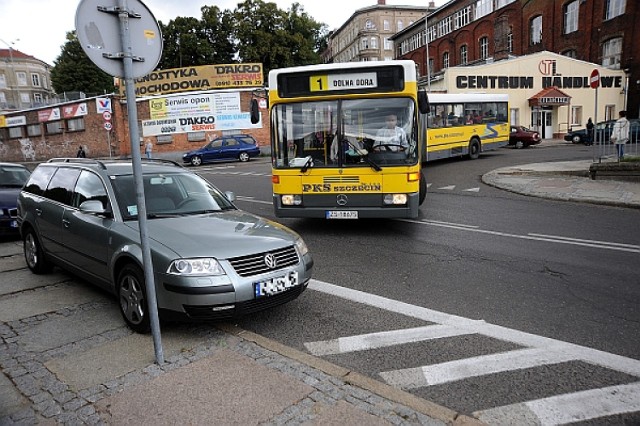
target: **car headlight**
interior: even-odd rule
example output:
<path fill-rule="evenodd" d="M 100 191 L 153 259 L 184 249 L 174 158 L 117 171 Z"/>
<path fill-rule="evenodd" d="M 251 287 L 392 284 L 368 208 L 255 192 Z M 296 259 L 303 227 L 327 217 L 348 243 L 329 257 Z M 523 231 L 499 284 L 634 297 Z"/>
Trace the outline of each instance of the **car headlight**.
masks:
<path fill-rule="evenodd" d="M 295 244 L 301 256 L 303 256 L 309 252 L 308 248 L 306 244 L 302 238 L 297 238 Z"/>
<path fill-rule="evenodd" d="M 168 268 L 167 273 L 177 275 L 183 275 L 187 276 L 194 275 L 225 275 L 225 272 L 217 260 L 213 258 L 194 258 L 192 259 L 178 259 L 173 261 Z"/>

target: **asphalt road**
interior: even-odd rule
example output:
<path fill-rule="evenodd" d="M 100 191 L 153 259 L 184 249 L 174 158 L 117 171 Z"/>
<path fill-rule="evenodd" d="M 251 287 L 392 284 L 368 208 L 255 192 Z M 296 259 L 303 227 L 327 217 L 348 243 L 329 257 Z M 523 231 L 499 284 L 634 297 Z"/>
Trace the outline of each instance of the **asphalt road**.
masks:
<path fill-rule="evenodd" d="M 640 290 L 637 269 L 637 248 L 626 250 L 624 244 L 635 245 L 640 239 L 637 210 L 544 200 L 504 192 L 481 184 L 480 176 L 490 170 L 508 165 L 591 158 L 589 149 L 578 145 L 524 150 L 503 149 L 474 161 L 452 160 L 426 166 L 429 192 L 418 221 L 327 221 L 279 219 L 303 235 L 316 259 L 314 277 L 327 285 L 313 288 L 292 304 L 242 320 L 238 325 L 304 351 L 342 345 L 358 349 L 318 354 L 335 363 L 398 386 L 464 413 L 491 419 L 497 407 L 510 406 L 510 416 L 526 401 L 541 400 L 545 403 L 595 389 L 621 393 L 616 387 L 639 381 L 634 372 L 640 358 L 639 319 Z M 236 191 L 239 207 L 272 218 L 269 163 L 210 165 L 199 170 L 224 190 Z M 445 333 L 445 337 L 424 339 L 414 337 L 415 328 L 460 322 L 500 328 L 500 332 L 487 331 Z M 413 375 L 425 366 L 452 374 L 424 387 Z M 396 341 L 373 348 L 357 343 L 384 340 L 393 329 Z M 603 422 L 639 421 L 638 413 L 603 418 Z M 584 349 L 599 359 L 615 354 L 611 363 L 575 355 Z M 330 285 L 358 292 L 353 295 L 337 295 Z M 373 305 L 362 301 L 371 295 L 385 298 Z M 585 409 L 595 401 L 581 398 L 575 405 Z M 557 345 L 564 348 L 558 352 L 546 350 Z M 415 314 L 413 310 L 428 310 L 429 314 Z M 628 363 L 635 366 L 631 370 L 620 367 Z M 519 353 L 525 355 L 526 361 L 516 359 Z M 536 343 L 529 342 L 527 336 L 535 336 Z"/>

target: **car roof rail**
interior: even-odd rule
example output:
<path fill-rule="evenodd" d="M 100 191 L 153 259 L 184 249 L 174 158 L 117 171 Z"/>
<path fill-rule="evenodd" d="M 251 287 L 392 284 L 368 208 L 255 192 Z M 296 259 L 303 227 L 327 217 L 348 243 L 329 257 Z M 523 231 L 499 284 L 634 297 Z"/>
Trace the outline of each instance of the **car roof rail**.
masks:
<path fill-rule="evenodd" d="M 183 166 L 175 161 L 167 159 L 157 158 L 141 158 L 142 162 L 147 162 L 152 163 L 157 162 L 155 163 L 171 164 L 181 168 L 185 168 Z M 127 159 L 132 159 L 130 158 L 129 158 Z"/>
<path fill-rule="evenodd" d="M 106 170 L 105 164 L 101 161 L 96 159 L 86 158 L 65 158 L 62 157 L 58 158 L 52 158 L 47 161 L 47 163 L 58 163 L 63 162 L 70 163 L 72 162 L 77 163 L 98 164 L 102 169 Z"/>

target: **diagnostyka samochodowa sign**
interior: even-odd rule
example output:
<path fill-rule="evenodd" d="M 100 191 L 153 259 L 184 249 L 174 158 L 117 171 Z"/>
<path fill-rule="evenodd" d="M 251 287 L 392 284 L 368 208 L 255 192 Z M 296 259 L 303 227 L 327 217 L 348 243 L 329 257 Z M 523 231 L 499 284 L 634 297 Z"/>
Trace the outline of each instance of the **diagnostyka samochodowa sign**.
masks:
<path fill-rule="evenodd" d="M 216 89 L 227 89 L 263 86 L 263 68 L 261 63 L 246 63 L 244 64 L 225 64 L 198 66 L 154 71 L 145 76 L 135 80 L 135 92 L 137 97 L 153 96 L 174 93 L 197 91 L 204 91 Z M 121 92 L 124 86 L 120 84 Z"/>

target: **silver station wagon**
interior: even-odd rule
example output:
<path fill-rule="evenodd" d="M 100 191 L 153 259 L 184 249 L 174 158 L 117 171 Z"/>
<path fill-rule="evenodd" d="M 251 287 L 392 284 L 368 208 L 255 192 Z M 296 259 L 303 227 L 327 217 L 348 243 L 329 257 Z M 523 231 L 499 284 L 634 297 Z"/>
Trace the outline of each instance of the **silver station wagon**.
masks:
<path fill-rule="evenodd" d="M 148 233 L 160 318 L 174 317 L 199 320 L 229 318 L 258 311 L 291 301 L 301 294 L 311 278 L 313 261 L 300 235 L 280 224 L 237 209 L 233 204 L 233 193 L 224 194 L 203 178 L 173 162 L 143 159 L 142 166 Z M 53 159 L 36 167 L 18 198 L 18 219 L 27 265 L 36 274 L 46 273 L 56 265 L 115 294 L 124 320 L 135 331 L 144 333 L 150 330 L 133 170 L 131 161 L 75 159 Z"/>

